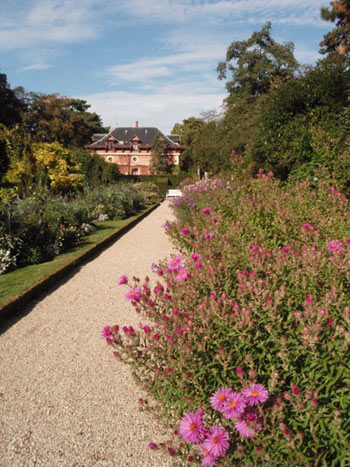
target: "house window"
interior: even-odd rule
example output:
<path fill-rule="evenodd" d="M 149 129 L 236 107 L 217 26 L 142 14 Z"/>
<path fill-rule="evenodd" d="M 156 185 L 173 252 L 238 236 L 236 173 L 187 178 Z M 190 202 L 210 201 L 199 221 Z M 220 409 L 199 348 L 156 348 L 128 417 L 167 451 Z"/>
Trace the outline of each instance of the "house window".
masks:
<path fill-rule="evenodd" d="M 138 162 L 138 157 L 134 156 L 133 158 L 132 156 L 132 161 L 134 162 Z"/>
<path fill-rule="evenodd" d="M 114 162 L 112 161 L 114 160 L 112 156 L 110 156 L 106 159 L 110 162 Z"/>
<path fill-rule="evenodd" d="M 132 168 L 132 175 L 138 175 L 139 173 L 139 169 L 138 168 L 134 168 L 133 170 Z"/>

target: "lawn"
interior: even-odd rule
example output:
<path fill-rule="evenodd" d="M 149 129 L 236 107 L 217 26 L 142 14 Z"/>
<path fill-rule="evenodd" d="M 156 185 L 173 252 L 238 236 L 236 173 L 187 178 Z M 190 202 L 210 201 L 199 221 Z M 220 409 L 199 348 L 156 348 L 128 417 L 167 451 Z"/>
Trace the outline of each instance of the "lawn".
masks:
<path fill-rule="evenodd" d="M 97 224 L 97 229 L 89 235 L 83 238 L 81 242 L 74 247 L 50 261 L 36 265 L 31 265 L 0 276 L 0 312 L 9 307 L 18 300 L 22 300 L 26 297 L 31 298 L 46 287 L 50 286 L 67 272 L 85 260 L 108 242 L 116 238 L 123 233 L 125 229 L 154 208 L 154 205 L 138 214 L 127 219 L 111 220 Z"/>

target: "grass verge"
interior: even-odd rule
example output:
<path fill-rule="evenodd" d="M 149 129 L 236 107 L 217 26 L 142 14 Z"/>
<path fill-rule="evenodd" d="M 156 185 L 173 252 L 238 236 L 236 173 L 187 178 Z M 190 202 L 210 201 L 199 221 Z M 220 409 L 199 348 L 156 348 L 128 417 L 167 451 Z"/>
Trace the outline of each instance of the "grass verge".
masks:
<path fill-rule="evenodd" d="M 14 314 L 27 303 L 41 293 L 61 279 L 71 270 L 85 261 L 122 235 L 157 207 L 159 202 L 136 215 L 122 220 L 113 220 L 100 223 L 97 225 L 97 229 L 68 251 L 56 257 L 51 261 L 35 265 L 31 265 L 0 276 L 0 321 Z"/>

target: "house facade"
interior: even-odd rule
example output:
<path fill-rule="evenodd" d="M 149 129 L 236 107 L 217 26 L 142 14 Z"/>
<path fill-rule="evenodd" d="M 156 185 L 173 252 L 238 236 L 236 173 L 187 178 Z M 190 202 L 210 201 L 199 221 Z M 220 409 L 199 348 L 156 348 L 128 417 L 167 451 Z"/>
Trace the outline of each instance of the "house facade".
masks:
<path fill-rule="evenodd" d="M 140 127 L 136 121 L 135 127 L 120 127 L 112 128 L 108 134 L 93 134 L 92 143 L 85 146 L 86 149 L 94 151 L 107 162 L 117 164 L 119 168 L 120 173 L 126 175 L 151 175 L 150 167 L 152 156 L 152 144 L 159 133 L 166 149 L 164 155 L 168 164 L 176 166 L 179 166 L 179 158 L 182 148 L 177 141 L 176 135 L 166 136 L 155 127 Z"/>

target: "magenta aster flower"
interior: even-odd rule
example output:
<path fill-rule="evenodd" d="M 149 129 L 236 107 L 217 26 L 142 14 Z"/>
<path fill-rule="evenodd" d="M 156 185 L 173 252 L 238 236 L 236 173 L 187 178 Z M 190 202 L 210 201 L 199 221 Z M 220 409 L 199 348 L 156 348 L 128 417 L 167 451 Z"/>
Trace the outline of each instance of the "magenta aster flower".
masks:
<path fill-rule="evenodd" d="M 216 457 L 210 453 L 207 449 L 203 448 L 202 453 L 201 451 L 202 459 L 202 464 L 203 466 L 207 466 L 209 467 L 214 466 L 217 459 L 217 457 Z"/>
<path fill-rule="evenodd" d="M 207 435 L 206 439 L 202 445 L 209 453 L 216 457 L 219 457 L 225 454 L 229 446 L 229 439 L 228 434 L 224 428 L 220 426 L 213 426 Z"/>
<path fill-rule="evenodd" d="M 247 404 L 251 406 L 256 405 L 260 402 L 262 403 L 266 401 L 267 400 L 269 396 L 268 391 L 263 385 L 259 384 L 254 384 L 250 387 L 247 387 L 243 389 L 243 394 L 246 400 Z"/>
<path fill-rule="evenodd" d="M 234 425 L 235 428 L 241 435 L 245 437 L 252 438 L 254 437 L 256 432 L 253 428 L 253 422 L 249 420 L 241 420 Z"/>
<path fill-rule="evenodd" d="M 208 208 L 204 208 L 202 211 L 202 213 L 207 215 L 210 214 L 210 209 Z"/>
<path fill-rule="evenodd" d="M 198 443 L 203 440 L 205 428 L 203 419 L 202 414 L 199 410 L 196 413 L 190 412 L 184 415 L 180 422 L 179 427 L 179 433 L 183 438 L 186 442 L 193 443 Z"/>
<path fill-rule="evenodd" d="M 235 393 L 233 392 L 228 398 L 228 399 L 225 405 L 224 404 L 223 414 L 225 418 L 230 419 L 237 418 L 243 413 L 246 406 L 246 402 L 244 396 L 240 393 Z"/>
<path fill-rule="evenodd" d="M 212 395 L 210 399 L 210 403 L 213 409 L 216 410 L 223 411 L 225 407 L 225 405 L 229 398 L 233 393 L 232 389 L 229 387 L 224 387 L 219 389 Z"/>
<path fill-rule="evenodd" d="M 181 282 L 185 281 L 188 276 L 188 272 L 186 268 L 181 268 L 183 269 L 179 269 L 176 271 L 175 278 L 176 281 Z"/>
<path fill-rule="evenodd" d="M 125 299 L 129 301 L 139 301 L 141 297 L 142 294 L 140 288 L 131 288 L 125 295 Z"/>
<path fill-rule="evenodd" d="M 183 235 L 187 235 L 191 232 L 190 231 L 187 227 L 183 227 L 181 230 L 181 232 Z"/>
<path fill-rule="evenodd" d="M 106 328 L 105 326 L 101 332 L 101 338 L 107 338 L 111 336 L 112 334 L 112 330 L 111 332 L 110 326 L 106 326 Z"/>
<path fill-rule="evenodd" d="M 344 253 L 345 251 L 345 250 L 342 245 L 342 242 L 338 241 L 339 240 L 335 240 L 330 242 L 327 244 L 327 249 L 334 254 L 337 253 Z"/>
<path fill-rule="evenodd" d="M 177 255 L 168 263 L 168 267 L 170 270 L 174 270 L 178 269 L 181 265 L 182 261 L 182 257 L 181 255 Z"/>
<path fill-rule="evenodd" d="M 191 256 L 192 260 L 195 261 L 199 260 L 201 257 L 199 254 L 193 253 Z"/>
<path fill-rule="evenodd" d="M 122 285 L 128 282 L 128 279 L 126 275 L 123 275 L 119 278 L 118 283 L 120 285 Z"/>

